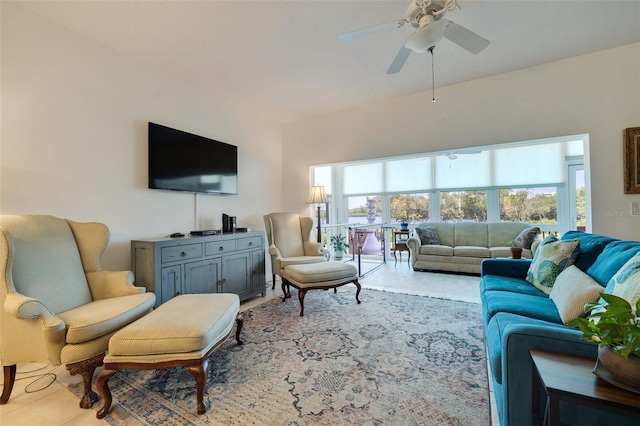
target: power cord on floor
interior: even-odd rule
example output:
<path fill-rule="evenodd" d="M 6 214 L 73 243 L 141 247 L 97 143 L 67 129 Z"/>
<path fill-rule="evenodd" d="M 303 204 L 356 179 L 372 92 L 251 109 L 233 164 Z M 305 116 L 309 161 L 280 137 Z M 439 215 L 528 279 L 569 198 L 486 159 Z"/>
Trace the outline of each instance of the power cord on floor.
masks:
<path fill-rule="evenodd" d="M 34 378 L 36 379 L 25 386 L 24 393 L 33 393 L 44 390 L 53 384 L 57 378 L 56 374 L 53 373 L 61 366 L 56 366 L 50 371 L 40 374 L 34 374 L 32 375 L 19 377 L 18 375 L 29 374 L 39 372 L 51 366 L 49 364 L 27 371 L 17 371 L 15 382 Z M 4 388 L 4 384 L 0 384 L 0 388 Z M 38 387 L 34 389 L 35 386 L 40 386 Z"/>

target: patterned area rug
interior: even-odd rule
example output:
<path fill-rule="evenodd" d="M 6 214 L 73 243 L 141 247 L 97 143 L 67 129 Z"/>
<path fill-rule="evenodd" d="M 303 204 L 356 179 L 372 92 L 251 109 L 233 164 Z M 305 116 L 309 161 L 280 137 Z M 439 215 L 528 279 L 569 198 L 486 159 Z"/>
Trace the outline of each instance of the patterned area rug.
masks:
<path fill-rule="evenodd" d="M 110 379 L 109 384 L 114 399 L 107 422 L 117 425 L 395 425 L 489 425 L 490 409 L 480 305 L 454 301 L 366 290 L 359 295 L 363 304 L 356 305 L 354 287 L 346 286 L 334 291 L 309 291 L 305 299 L 305 317 L 299 317 L 299 304 L 294 290 L 293 298 L 284 303 L 277 298 L 244 312 L 243 345 L 237 346 L 233 337 L 211 355 L 205 397 L 207 413 L 196 415 L 195 380 L 184 368 L 161 370 L 122 370 Z M 69 385 L 77 396 L 81 394 L 81 384 Z M 103 406 L 100 400 L 94 410 Z"/>

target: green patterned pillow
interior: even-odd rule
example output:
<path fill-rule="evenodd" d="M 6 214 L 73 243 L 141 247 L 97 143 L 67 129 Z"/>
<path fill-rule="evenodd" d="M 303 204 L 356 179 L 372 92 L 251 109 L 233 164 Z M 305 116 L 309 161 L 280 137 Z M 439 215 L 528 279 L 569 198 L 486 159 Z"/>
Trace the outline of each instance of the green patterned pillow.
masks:
<path fill-rule="evenodd" d="M 564 269 L 573 264 L 579 251 L 579 240 L 558 240 L 556 236 L 550 235 L 541 243 L 528 270 L 526 280 L 545 293 L 549 295 L 557 277 Z"/>
<path fill-rule="evenodd" d="M 610 284 L 613 280 L 613 294 L 624 299 L 634 307 L 640 297 L 640 252 L 626 262 L 622 267 L 611 279 Z"/>

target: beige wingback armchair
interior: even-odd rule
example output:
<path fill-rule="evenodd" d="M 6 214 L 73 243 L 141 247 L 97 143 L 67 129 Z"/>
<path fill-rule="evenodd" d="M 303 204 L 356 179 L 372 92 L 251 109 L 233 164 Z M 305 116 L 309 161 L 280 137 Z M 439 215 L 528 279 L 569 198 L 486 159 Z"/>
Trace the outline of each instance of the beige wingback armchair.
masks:
<path fill-rule="evenodd" d="M 109 240 L 109 230 L 105 225 L 98 223 L 78 223 L 50 216 L 38 215 L 1 215 L 0 220 L 0 358 L 4 374 L 4 386 L 0 401 L 1 405 L 8 401 L 15 381 L 17 363 L 38 362 L 54 365 L 65 364 L 72 375 L 81 374 L 84 384 L 84 394 L 79 406 L 89 408 L 98 398 L 91 388 L 91 379 L 96 368 L 101 365 L 111 336 L 118 330 L 151 311 L 155 303 L 155 295 L 133 285 L 133 274 L 128 271 L 102 271 L 101 258 Z"/>
<path fill-rule="evenodd" d="M 312 218 L 293 213 L 281 212 L 264 215 L 264 219 L 273 275 L 272 288 L 275 289 L 275 274 L 282 276 L 284 269 L 287 265 L 313 263 L 327 261 L 321 250 L 322 245 L 309 239 L 314 222 Z"/>

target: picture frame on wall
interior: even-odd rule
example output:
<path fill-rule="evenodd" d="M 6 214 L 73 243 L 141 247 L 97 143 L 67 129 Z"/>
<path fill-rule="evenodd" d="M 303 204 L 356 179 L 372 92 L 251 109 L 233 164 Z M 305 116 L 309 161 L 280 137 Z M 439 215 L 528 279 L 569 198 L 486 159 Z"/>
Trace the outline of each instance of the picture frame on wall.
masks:
<path fill-rule="evenodd" d="M 640 127 L 626 128 L 624 134 L 624 194 L 640 194 Z"/>

